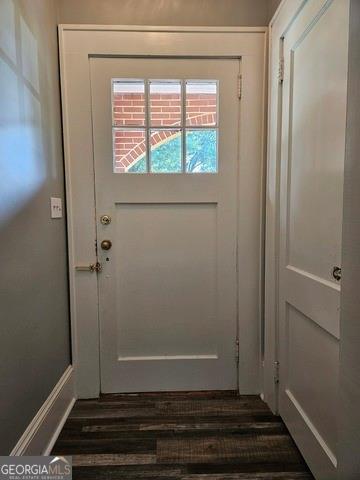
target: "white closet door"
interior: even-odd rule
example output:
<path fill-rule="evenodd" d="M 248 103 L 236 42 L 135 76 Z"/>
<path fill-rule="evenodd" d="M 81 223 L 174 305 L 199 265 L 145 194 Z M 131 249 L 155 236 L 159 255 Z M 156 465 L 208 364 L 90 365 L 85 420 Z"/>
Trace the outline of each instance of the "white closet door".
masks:
<path fill-rule="evenodd" d="M 280 338 L 280 413 L 317 479 L 330 480 L 335 478 L 336 468 L 338 375 L 339 359 L 339 328 L 342 209 L 347 79 L 348 0 L 311 0 L 305 5 L 286 33 L 283 41 L 284 61 L 281 169 L 280 286 L 279 292 Z"/>

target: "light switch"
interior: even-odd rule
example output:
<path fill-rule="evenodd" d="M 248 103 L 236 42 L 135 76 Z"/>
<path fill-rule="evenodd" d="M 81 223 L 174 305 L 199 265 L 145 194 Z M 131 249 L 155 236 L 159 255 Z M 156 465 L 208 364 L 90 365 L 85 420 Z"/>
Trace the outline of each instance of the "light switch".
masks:
<path fill-rule="evenodd" d="M 62 218 L 63 214 L 62 207 L 62 199 L 60 198 L 55 197 L 51 197 L 51 218 Z"/>

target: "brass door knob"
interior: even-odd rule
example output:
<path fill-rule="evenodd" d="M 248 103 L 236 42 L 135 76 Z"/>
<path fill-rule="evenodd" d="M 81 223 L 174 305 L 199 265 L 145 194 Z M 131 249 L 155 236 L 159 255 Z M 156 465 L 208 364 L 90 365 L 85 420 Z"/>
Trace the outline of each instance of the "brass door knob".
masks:
<path fill-rule="evenodd" d="M 101 247 L 103 250 L 107 250 L 111 249 L 112 245 L 112 242 L 109 240 L 103 240 L 101 243 Z"/>

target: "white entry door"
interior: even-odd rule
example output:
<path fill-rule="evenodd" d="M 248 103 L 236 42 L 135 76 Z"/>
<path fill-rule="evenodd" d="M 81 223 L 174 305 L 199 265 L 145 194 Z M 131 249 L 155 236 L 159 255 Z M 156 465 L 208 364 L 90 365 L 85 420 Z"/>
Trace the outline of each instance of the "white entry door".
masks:
<path fill-rule="evenodd" d="M 172 390 L 235 389 L 237 385 L 236 343 L 237 307 L 236 264 L 237 232 L 237 170 L 239 119 L 238 78 L 240 63 L 238 59 L 110 58 L 91 58 L 90 65 L 92 96 L 98 257 L 103 267 L 99 279 L 101 358 L 101 391 L 106 392 L 127 392 Z"/>
<path fill-rule="evenodd" d="M 279 312 L 280 320 L 280 413 L 317 479 L 330 480 L 336 477 L 337 416 L 339 351 L 339 328 L 343 174 L 344 163 L 347 75 L 348 0 L 313 0 L 306 4 L 284 36 L 283 122 L 281 160 L 280 288 Z"/>

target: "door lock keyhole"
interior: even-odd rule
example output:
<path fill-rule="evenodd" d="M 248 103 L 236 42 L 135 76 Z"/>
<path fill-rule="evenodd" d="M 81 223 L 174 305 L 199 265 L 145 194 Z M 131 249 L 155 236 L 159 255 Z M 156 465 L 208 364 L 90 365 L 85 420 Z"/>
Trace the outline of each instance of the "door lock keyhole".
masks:
<path fill-rule="evenodd" d="M 109 225 L 111 222 L 111 217 L 108 215 L 103 215 L 100 217 L 100 221 L 102 225 Z"/>

